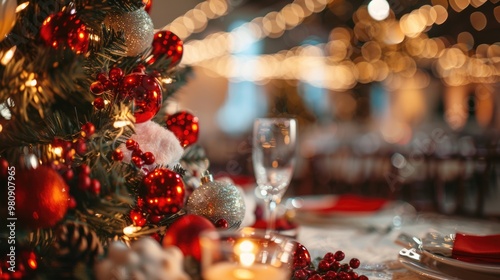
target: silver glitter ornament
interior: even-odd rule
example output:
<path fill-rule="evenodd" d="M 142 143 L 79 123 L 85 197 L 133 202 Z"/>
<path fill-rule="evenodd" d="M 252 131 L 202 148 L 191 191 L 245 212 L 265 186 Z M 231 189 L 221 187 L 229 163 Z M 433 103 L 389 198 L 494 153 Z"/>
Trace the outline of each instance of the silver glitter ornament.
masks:
<path fill-rule="evenodd" d="M 143 52 L 152 45 L 154 34 L 154 25 L 148 13 L 144 9 L 139 9 L 132 12 L 122 12 L 120 13 L 112 12 L 107 15 L 104 21 L 105 27 L 116 32 L 123 32 L 126 46 L 126 56 L 137 56 Z"/>
<path fill-rule="evenodd" d="M 238 228 L 244 218 L 245 212 L 245 203 L 241 193 L 236 186 L 228 182 L 214 181 L 212 175 L 205 173 L 202 179 L 202 185 L 193 191 L 194 192 L 190 195 L 186 204 L 186 209 L 189 214 L 193 214 L 200 215 L 205 217 L 215 224 L 218 220 L 223 219 L 227 221 L 229 228 Z"/>

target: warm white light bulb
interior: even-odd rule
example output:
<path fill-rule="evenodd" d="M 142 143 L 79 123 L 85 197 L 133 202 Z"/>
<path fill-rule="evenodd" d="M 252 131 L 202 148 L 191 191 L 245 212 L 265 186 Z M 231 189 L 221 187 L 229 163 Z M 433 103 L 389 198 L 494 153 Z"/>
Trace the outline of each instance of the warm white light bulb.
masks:
<path fill-rule="evenodd" d="M 378 21 L 380 21 L 386 19 L 389 15 L 390 10 L 390 6 L 388 2 L 385 0 L 372 0 L 368 5 L 368 11 L 370 16 L 374 19 Z"/>

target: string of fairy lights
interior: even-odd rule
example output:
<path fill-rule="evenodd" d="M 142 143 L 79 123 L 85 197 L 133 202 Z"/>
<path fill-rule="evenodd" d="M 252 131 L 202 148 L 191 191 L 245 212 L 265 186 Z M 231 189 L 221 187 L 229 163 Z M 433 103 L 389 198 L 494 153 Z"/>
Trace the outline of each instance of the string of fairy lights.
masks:
<path fill-rule="evenodd" d="M 308 17 L 338 3 L 331 0 L 296 0 L 277 11 L 273 11 L 252 20 L 229 32 L 219 32 L 213 33 L 200 40 L 189 40 L 185 41 L 183 64 L 196 66 L 211 74 L 239 80 L 248 80 L 261 83 L 274 79 L 302 80 L 312 84 L 333 90 L 344 90 L 352 88 L 358 83 L 367 83 L 386 80 L 392 73 L 408 77 L 415 75 L 420 65 L 427 66 L 433 64 L 436 75 L 443 79 L 448 85 L 455 86 L 471 83 L 489 83 L 498 81 L 500 74 L 500 67 L 494 62 L 500 53 L 500 46 L 496 44 L 482 44 L 474 49 L 474 35 L 465 31 L 459 34 L 454 44 L 444 37 L 428 38 L 427 31 L 433 27 L 447 22 L 449 8 L 459 13 L 470 6 L 478 8 L 489 0 L 433 0 L 431 4 L 422 6 L 396 19 L 394 12 L 379 10 L 385 8 L 390 9 L 389 5 L 370 5 L 373 4 L 384 4 L 385 0 L 375 0 L 355 11 L 353 15 L 354 27 L 337 27 L 332 30 L 327 42 L 322 44 L 298 46 L 272 54 L 247 57 L 233 56 L 252 43 L 267 38 L 280 38 L 286 31 L 297 27 Z M 226 15 L 231 7 L 227 0 L 208 0 L 201 3 L 163 28 L 172 31 L 184 40 L 194 33 L 202 32 L 207 26 L 208 20 Z M 479 32 L 487 26 L 486 15 L 476 10 L 470 17 L 471 26 Z M 500 8 L 496 7 L 493 12 L 496 20 L 500 22 Z M 252 71 L 247 71 L 245 65 L 251 65 L 257 67 Z M 353 56 L 354 52 L 362 55 Z"/>

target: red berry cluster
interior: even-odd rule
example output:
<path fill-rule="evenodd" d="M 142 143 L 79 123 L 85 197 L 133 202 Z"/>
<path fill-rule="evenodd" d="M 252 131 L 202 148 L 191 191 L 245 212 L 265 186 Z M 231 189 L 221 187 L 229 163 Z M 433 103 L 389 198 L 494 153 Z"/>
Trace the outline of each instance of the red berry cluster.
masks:
<path fill-rule="evenodd" d="M 93 82 L 90 87 L 90 91 L 96 96 L 93 103 L 94 107 L 99 110 L 104 108 L 106 104 L 104 99 L 102 96 L 104 93 L 113 91 L 117 89 L 120 85 L 125 75 L 124 71 L 118 67 L 113 67 L 106 73 L 99 73 L 96 77 L 97 81 Z M 145 73 L 146 69 L 144 65 L 138 65 L 133 71 L 133 73 Z"/>
<path fill-rule="evenodd" d="M 90 121 L 81 126 L 80 135 L 82 136 L 72 141 L 56 138 L 51 142 L 51 148 L 56 158 L 55 165 L 64 165 L 68 166 L 72 164 L 76 154 L 83 156 L 87 151 L 86 139 L 95 133 L 95 127 Z M 60 170 L 62 166 L 56 166 L 55 170 Z"/>
<path fill-rule="evenodd" d="M 360 266 L 360 262 L 357 258 L 353 258 L 347 263 L 341 263 L 345 258 L 345 254 L 341 251 L 334 252 L 336 253 L 329 252 L 325 254 L 323 258 L 319 260 L 316 270 L 311 264 L 305 265 L 305 262 L 294 263 L 294 270 L 292 278 L 294 280 L 364 280 L 368 280 L 368 277 L 364 275 L 359 275 L 353 270 Z"/>
<path fill-rule="evenodd" d="M 72 141 L 69 141 L 57 138 L 52 141 L 51 148 L 56 156 L 55 160 L 51 162 L 51 167 L 60 173 L 68 185 L 75 183 L 79 189 L 96 195 L 100 194 L 101 186 L 99 180 L 90 177 L 91 172 L 90 167 L 85 164 L 80 165 L 77 169 L 71 166 L 74 160 L 75 155 L 84 156 L 87 151 L 86 139 L 90 138 L 95 132 L 95 125 L 88 121 L 87 123 L 83 124 L 80 131 L 80 137 Z M 75 205 L 74 198 L 71 198 L 70 204 L 70 208 Z M 74 173 L 78 174 L 76 177 Z"/>
<path fill-rule="evenodd" d="M 141 227 L 145 225 L 147 221 L 147 215 L 139 208 L 134 209 L 130 210 L 129 215 L 130 218 L 132 222 L 135 226 L 139 226 Z"/>
<path fill-rule="evenodd" d="M 92 195 L 99 195 L 101 191 L 101 184 L 99 180 L 90 177 L 91 169 L 84 163 L 75 168 L 75 156 L 85 157 L 87 153 L 87 141 L 95 132 L 95 127 L 90 121 L 82 125 L 77 137 L 71 140 L 67 140 L 59 138 L 54 138 L 47 148 L 51 152 L 49 157 L 50 161 L 46 165 L 58 173 L 70 188 L 70 194 L 68 200 L 68 208 L 72 209 L 76 207 L 77 203 L 75 197 L 75 192 L 86 192 Z M 6 177 L 9 165 L 9 162 L 4 158 L 0 158 L 0 179 Z"/>
<path fill-rule="evenodd" d="M 82 164 L 78 169 L 79 172 L 78 177 L 78 188 L 84 191 L 88 191 L 92 193 L 97 195 L 99 194 L 101 190 L 101 186 L 100 181 L 94 178 L 91 178 L 90 175 L 91 171 L 89 166 L 85 164 Z"/>
<path fill-rule="evenodd" d="M 131 158 L 132 163 L 137 167 L 140 168 L 144 165 L 149 165 L 154 163 L 156 159 L 153 153 L 151 152 L 144 152 L 140 149 L 139 145 L 136 141 L 132 139 L 128 139 L 125 144 L 127 149 L 131 151 L 132 151 Z M 113 160 L 120 161 L 124 158 L 122 150 L 117 149 L 113 152 L 112 156 Z"/>
<path fill-rule="evenodd" d="M 159 111 L 163 100 L 161 84 L 157 78 L 162 75 L 156 71 L 150 74 L 146 74 L 146 66 L 140 65 L 133 69 L 132 73 L 125 75 L 124 71 L 118 67 L 114 67 L 109 70 L 108 74 L 100 72 L 97 76 L 97 81 L 92 83 L 90 87 L 90 91 L 97 96 L 94 100 L 94 107 L 99 110 L 103 109 L 106 105 L 105 99 L 110 100 L 116 100 L 127 103 L 133 102 L 133 112 L 136 123 L 141 123 L 152 119 Z"/>
<path fill-rule="evenodd" d="M 104 93 L 112 90 L 118 87 L 120 82 L 124 78 L 124 73 L 122 69 L 117 67 L 112 67 L 109 71 L 107 76 L 106 73 L 101 73 L 97 74 L 97 81 L 91 84 L 90 89 L 93 94 L 97 96 L 94 100 L 93 104 L 96 109 L 103 109 L 105 106 L 105 102 L 102 96 Z"/>

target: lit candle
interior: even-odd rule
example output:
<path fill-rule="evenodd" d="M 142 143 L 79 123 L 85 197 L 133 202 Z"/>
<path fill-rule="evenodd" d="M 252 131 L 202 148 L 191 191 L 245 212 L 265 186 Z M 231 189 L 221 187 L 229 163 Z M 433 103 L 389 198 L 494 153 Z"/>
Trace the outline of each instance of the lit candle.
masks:
<path fill-rule="evenodd" d="M 266 264 L 259 264 L 255 263 L 250 266 L 245 266 L 238 263 L 222 262 L 211 265 L 205 272 L 204 270 L 203 277 L 206 280 L 239 280 L 262 279 L 282 280 L 286 280 L 290 277 L 288 269 L 281 268 L 277 268 Z"/>
<path fill-rule="evenodd" d="M 212 264 L 203 272 L 204 280 L 218 280 L 222 279 L 227 280 L 242 280 L 261 279 L 284 280 L 290 279 L 289 270 L 283 267 L 279 268 L 268 264 L 258 263 L 256 261 L 256 256 L 261 248 L 252 241 L 243 239 L 236 243 L 233 248 L 233 252 L 237 257 L 236 262 L 231 262 L 225 261 Z"/>

